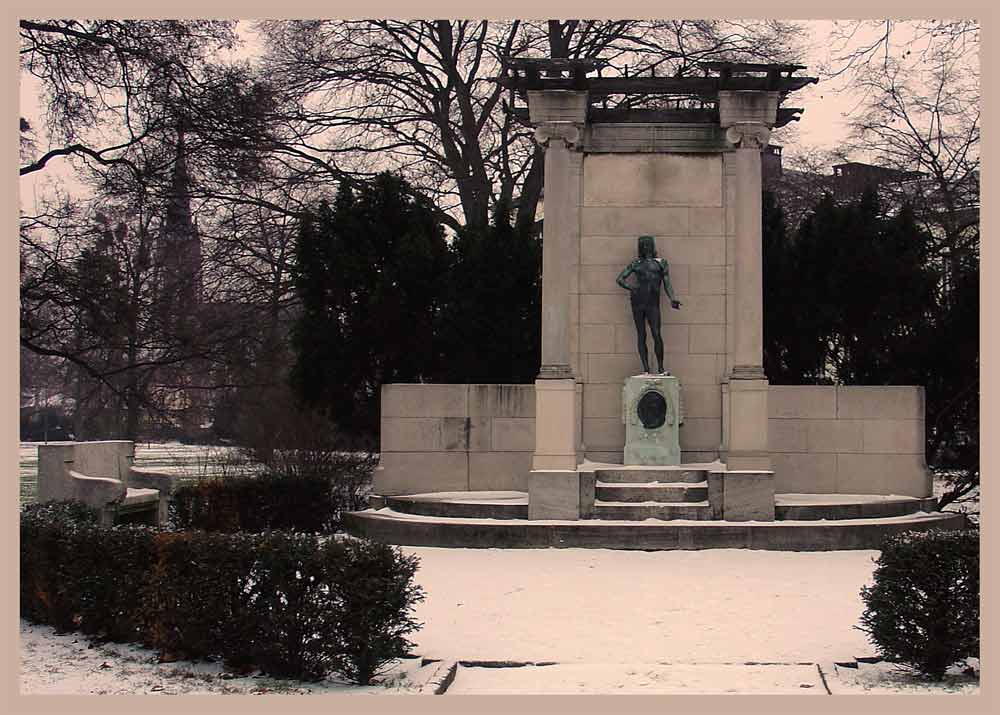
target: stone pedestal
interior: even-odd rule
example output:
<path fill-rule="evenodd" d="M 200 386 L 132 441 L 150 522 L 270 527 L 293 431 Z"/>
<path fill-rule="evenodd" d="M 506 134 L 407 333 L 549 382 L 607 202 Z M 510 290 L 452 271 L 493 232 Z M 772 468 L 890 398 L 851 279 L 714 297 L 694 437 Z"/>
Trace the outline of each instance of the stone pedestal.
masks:
<path fill-rule="evenodd" d="M 775 480 L 773 471 L 740 470 L 742 471 L 712 471 L 707 474 L 707 490 L 712 519 L 730 521 L 773 521 L 775 517 Z"/>
<path fill-rule="evenodd" d="M 529 476 L 528 505 L 528 519 L 533 520 L 545 519 L 566 520 L 576 520 L 589 517 L 593 510 L 595 485 L 593 472 L 563 471 L 533 471 Z"/>
<path fill-rule="evenodd" d="M 728 384 L 729 430 L 726 464 L 729 470 L 770 470 L 771 464 L 768 440 L 768 410 L 767 403 L 769 384 L 766 379 L 741 379 L 731 378 Z"/>
<path fill-rule="evenodd" d="M 623 420 L 626 426 L 626 441 L 624 451 L 624 465 L 655 465 L 664 466 L 679 465 L 681 461 L 679 438 L 679 412 L 680 396 L 679 381 L 675 376 L 647 374 L 627 377 L 623 390 Z"/>
<path fill-rule="evenodd" d="M 728 471 L 722 474 L 722 516 L 725 521 L 773 521 L 775 517 L 774 482 L 774 473 L 770 471 L 744 471 Z"/>
<path fill-rule="evenodd" d="M 535 449 L 532 464 L 532 470 L 575 470 L 578 464 L 577 455 L 579 443 L 577 421 L 577 396 L 576 381 L 572 378 L 565 379 L 537 379 L 535 385 L 536 410 L 535 425 Z"/>

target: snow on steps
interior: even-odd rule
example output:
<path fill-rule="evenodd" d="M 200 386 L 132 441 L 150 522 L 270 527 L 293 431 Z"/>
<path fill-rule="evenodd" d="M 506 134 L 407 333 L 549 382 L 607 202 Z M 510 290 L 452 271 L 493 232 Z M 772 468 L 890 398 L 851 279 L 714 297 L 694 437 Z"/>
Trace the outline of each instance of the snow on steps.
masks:
<path fill-rule="evenodd" d="M 651 501 L 672 503 L 673 502 L 698 502 L 707 500 L 708 496 L 707 482 L 688 483 L 680 482 L 619 483 L 598 481 L 595 486 L 597 500 L 611 502 L 644 502 Z"/>
<path fill-rule="evenodd" d="M 390 543 L 423 546 L 478 548 L 568 548 L 573 547 L 648 550 L 726 548 L 808 551 L 855 549 L 878 549 L 885 536 L 901 531 L 937 528 L 956 529 L 965 528 L 965 515 L 950 513 L 919 513 L 902 516 L 824 521 L 725 522 L 682 519 L 666 520 L 650 519 L 633 521 L 593 519 L 575 521 L 511 519 L 451 518 L 409 514 L 383 508 L 345 514 L 345 526 L 350 533 Z"/>
<path fill-rule="evenodd" d="M 689 467 L 654 467 L 636 466 L 622 467 L 594 468 L 595 477 L 598 482 L 607 483 L 652 483 L 671 484 L 682 483 L 695 484 L 707 482 L 708 469 L 693 469 Z"/>
<path fill-rule="evenodd" d="M 641 520 L 648 518 L 708 520 L 707 490 L 695 484 L 617 484 L 605 490 L 600 482 L 596 491 L 595 518 L 608 519 Z M 776 520 L 810 521 L 893 517 L 936 510 L 936 500 L 894 495 L 816 494 L 779 494 L 775 498 Z M 397 512 L 436 517 L 498 519 L 526 519 L 528 514 L 527 492 L 507 491 L 467 492 L 443 492 L 390 496 L 372 496 L 368 502 L 372 508 L 388 507 Z"/>
<path fill-rule="evenodd" d="M 674 520 L 678 519 L 699 520 L 710 520 L 712 516 L 710 504 L 707 500 L 679 503 L 675 502 L 641 501 L 613 501 L 595 500 L 593 518 L 603 519 L 630 520 L 635 521 L 649 519 Z"/>

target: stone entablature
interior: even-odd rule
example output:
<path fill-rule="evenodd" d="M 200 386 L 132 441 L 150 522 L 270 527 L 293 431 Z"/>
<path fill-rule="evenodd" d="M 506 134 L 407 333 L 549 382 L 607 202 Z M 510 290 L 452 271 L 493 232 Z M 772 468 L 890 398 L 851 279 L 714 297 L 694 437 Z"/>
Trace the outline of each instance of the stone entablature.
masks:
<path fill-rule="evenodd" d="M 589 125 L 583 139 L 582 148 L 589 153 L 663 153 L 667 152 L 684 153 L 694 153 L 730 151 L 734 148 L 727 139 L 725 130 L 716 125 L 701 123 L 678 124 L 642 123 L 602 123 Z"/>

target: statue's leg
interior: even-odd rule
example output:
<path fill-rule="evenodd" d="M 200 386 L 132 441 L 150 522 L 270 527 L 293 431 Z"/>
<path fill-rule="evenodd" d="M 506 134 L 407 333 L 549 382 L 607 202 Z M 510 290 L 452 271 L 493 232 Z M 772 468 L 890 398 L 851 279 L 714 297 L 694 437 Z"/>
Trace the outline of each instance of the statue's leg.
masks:
<path fill-rule="evenodd" d="M 649 320 L 652 335 L 654 343 L 654 349 L 659 373 L 664 374 L 664 346 L 661 333 L 660 312 L 659 304 L 657 302 L 647 313 L 647 320 Z"/>
<path fill-rule="evenodd" d="M 632 309 L 636 332 L 638 353 L 642 364 L 644 373 L 649 373 L 648 355 L 646 343 L 645 311 L 633 301 Z"/>

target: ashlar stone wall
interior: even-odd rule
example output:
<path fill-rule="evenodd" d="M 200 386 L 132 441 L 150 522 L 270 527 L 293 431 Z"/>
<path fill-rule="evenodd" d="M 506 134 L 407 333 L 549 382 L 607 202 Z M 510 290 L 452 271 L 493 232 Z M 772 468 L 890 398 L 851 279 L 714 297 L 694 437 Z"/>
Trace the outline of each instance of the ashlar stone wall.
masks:
<path fill-rule="evenodd" d="M 582 433 L 588 459 L 621 463 L 625 438 L 621 392 L 625 377 L 641 372 L 628 293 L 614 282 L 620 271 L 636 257 L 637 237 L 646 233 L 655 237 L 658 253 L 669 262 L 671 282 L 683 308 L 673 311 L 664 295 L 661 310 L 666 367 L 681 380 L 685 422 L 680 431 L 683 462 L 714 461 L 719 455 L 722 425 L 721 381 L 727 370 L 727 268 L 732 250 L 733 222 L 727 215 L 727 180 L 724 153 L 586 153 L 583 160 L 579 265 L 572 285 L 570 338 L 575 367 L 583 382 Z M 656 367 L 651 339 L 647 338 L 651 367 Z"/>
<path fill-rule="evenodd" d="M 373 492 L 380 495 L 391 495 L 447 491 L 504 490 L 526 491 L 534 447 L 535 403 L 534 385 L 474 384 L 386 384 L 381 390 L 381 427 L 380 462 L 375 474 Z"/>
<path fill-rule="evenodd" d="M 777 493 L 838 493 L 931 496 L 931 482 L 924 458 L 924 388 L 908 386 L 771 386 L 769 390 L 769 439 Z M 534 440 L 534 385 L 459 385 L 393 384 L 382 387 L 382 423 L 381 460 L 375 476 L 374 492 L 381 495 L 443 491 L 490 490 L 526 491 Z"/>
<path fill-rule="evenodd" d="M 922 387 L 904 386 L 775 386 L 769 387 L 769 442 L 777 492 L 792 493 L 893 494 L 920 497 L 932 496 L 932 482 L 924 458 L 925 434 L 924 391 Z"/>

